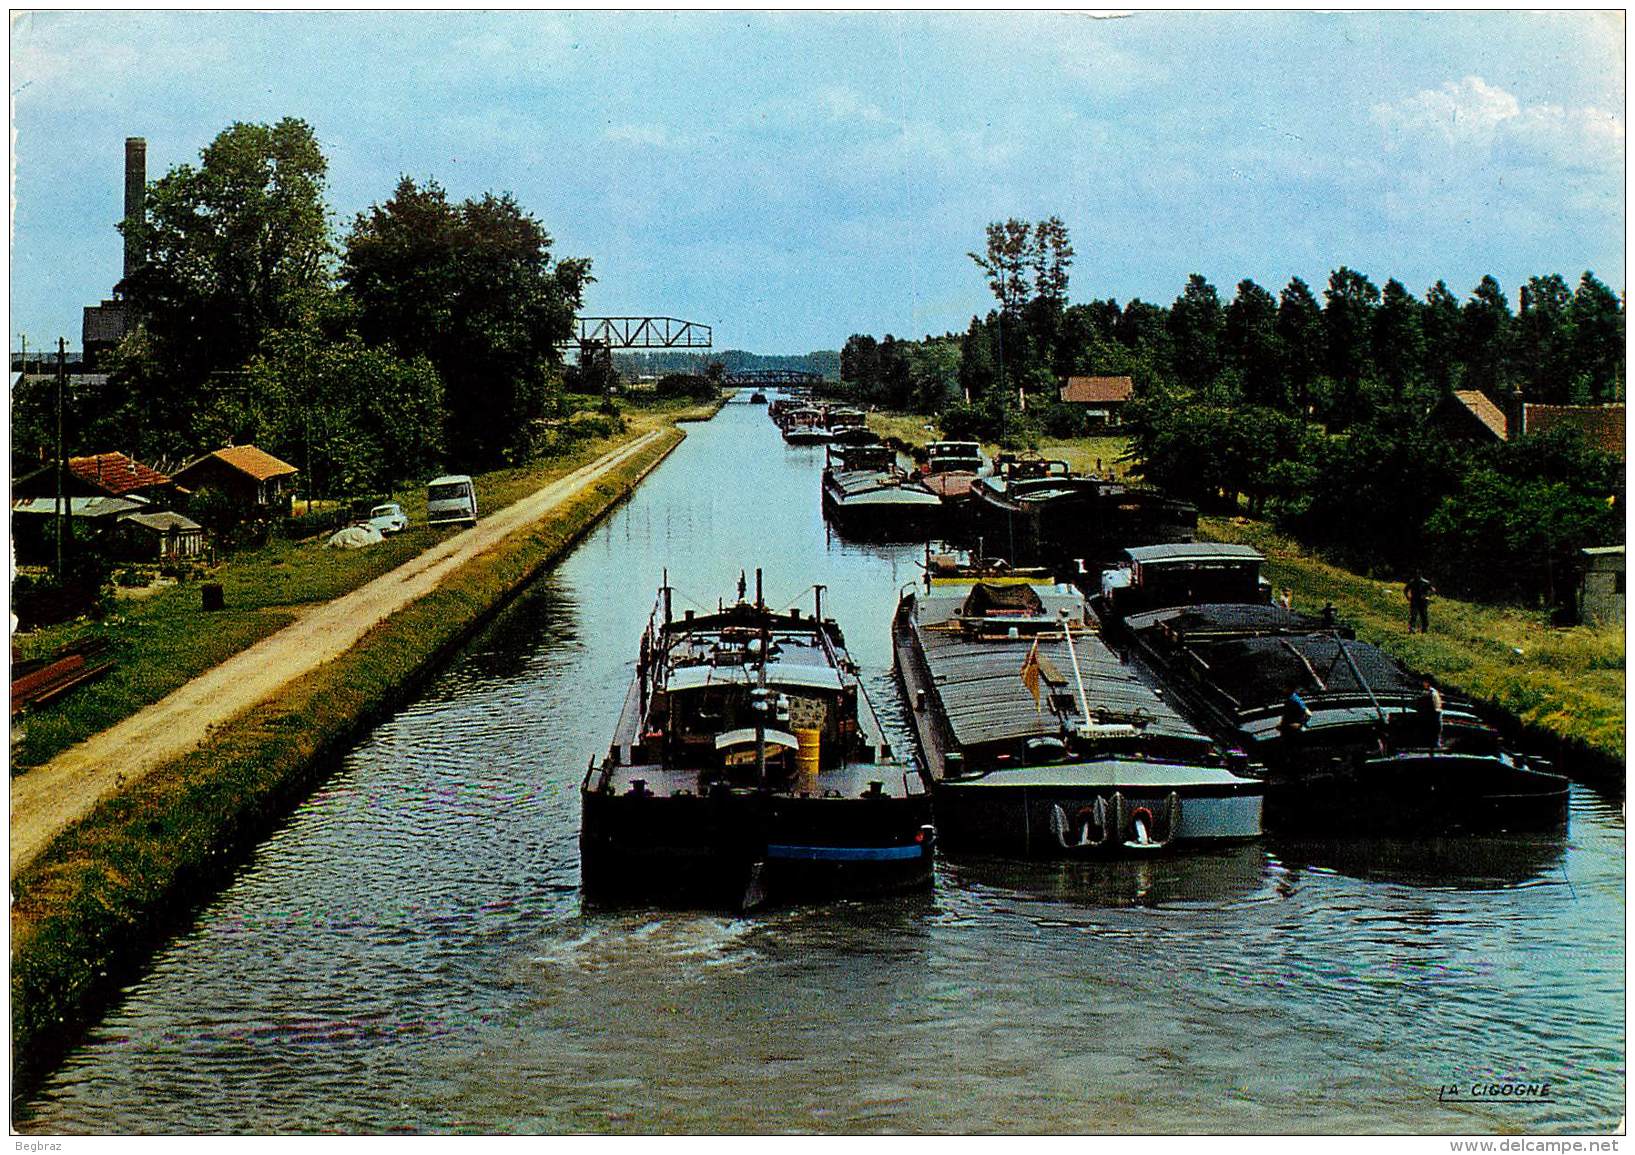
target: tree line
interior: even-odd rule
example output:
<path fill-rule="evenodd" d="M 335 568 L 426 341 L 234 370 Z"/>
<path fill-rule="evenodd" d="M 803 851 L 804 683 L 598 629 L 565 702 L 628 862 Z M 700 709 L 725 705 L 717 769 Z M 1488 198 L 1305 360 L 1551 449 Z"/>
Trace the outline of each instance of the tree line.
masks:
<path fill-rule="evenodd" d="M 550 233 L 508 193 L 489 193 L 455 202 L 436 181 L 403 177 L 391 194 L 336 230 L 325 201 L 328 164 L 310 125 L 288 117 L 272 125 L 234 123 L 203 149 L 198 163 L 179 165 L 148 185 L 145 214 L 120 225 L 140 256 L 117 290 L 139 322 L 111 356 L 108 387 L 75 398 L 68 420 L 69 452 L 122 448 L 145 460 L 180 461 L 229 443 L 253 443 L 303 469 L 305 484 L 326 493 L 365 493 L 448 466 L 474 470 L 525 459 L 547 444 L 568 378 L 558 348 L 573 335 L 573 318 L 591 277 L 589 259 L 553 257 Z M 14 466 L 31 453 L 55 453 L 55 390 L 41 382 L 14 397 Z"/>
<path fill-rule="evenodd" d="M 1194 274 L 1169 306 L 1108 298 L 1068 304 L 1066 277 L 1074 254 L 1064 225 L 1052 218 L 1032 224 L 1014 219 L 988 226 L 985 251 L 969 254 L 986 278 L 997 307 L 972 319 L 965 331 L 913 340 L 854 334 L 840 353 L 844 388 L 859 401 L 937 416 L 947 436 L 981 436 L 1011 448 L 1090 431 L 1084 408 L 1059 402 L 1059 386 L 1068 375 L 1129 375 L 1135 386 L 1126 429 L 1137 474 L 1210 510 L 1260 515 L 1361 567 L 1396 574 L 1421 567 L 1436 574 L 1443 589 L 1528 601 L 1557 601 L 1578 547 L 1622 542 L 1623 463 L 1568 432 L 1481 445 L 1448 436 L 1434 420 L 1458 390 L 1476 390 L 1504 410 L 1518 402 L 1587 405 L 1624 399 L 1624 309 L 1620 297 L 1588 271 L 1572 287 L 1556 273 L 1532 277 L 1521 287 L 1517 311 L 1496 279 L 1485 275 L 1462 301 L 1440 280 L 1418 297 L 1394 277 L 1379 288 L 1366 274 L 1344 266 L 1332 272 L 1320 295 L 1297 276 L 1276 293 L 1244 278 L 1227 302 L 1204 276 Z"/>

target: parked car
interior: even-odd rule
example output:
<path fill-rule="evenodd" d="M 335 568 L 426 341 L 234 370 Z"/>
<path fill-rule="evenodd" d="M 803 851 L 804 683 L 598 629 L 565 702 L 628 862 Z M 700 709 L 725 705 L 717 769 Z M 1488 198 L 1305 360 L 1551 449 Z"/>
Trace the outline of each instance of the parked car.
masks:
<path fill-rule="evenodd" d="M 474 487 L 471 477 L 464 475 L 448 475 L 434 479 L 427 485 L 427 519 L 429 525 L 463 524 L 476 525 L 478 517 Z"/>
<path fill-rule="evenodd" d="M 408 526 L 408 519 L 401 506 L 397 502 L 380 504 L 372 508 L 365 523 L 374 528 L 384 535 L 392 534 L 404 531 Z"/>

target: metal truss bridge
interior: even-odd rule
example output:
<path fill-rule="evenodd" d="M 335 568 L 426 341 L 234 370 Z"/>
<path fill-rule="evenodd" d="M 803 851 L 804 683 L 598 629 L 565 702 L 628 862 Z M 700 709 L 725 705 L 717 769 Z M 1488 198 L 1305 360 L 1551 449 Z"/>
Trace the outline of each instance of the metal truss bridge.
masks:
<path fill-rule="evenodd" d="M 755 370 L 744 370 L 727 374 L 723 383 L 730 387 L 748 387 L 767 386 L 771 387 L 817 385 L 825 381 L 821 373 L 796 370 L 759 369 Z"/>
<path fill-rule="evenodd" d="M 620 349 L 712 348 L 712 326 L 666 317 L 621 316 L 617 317 L 575 317 L 575 336 L 565 343 L 583 347 L 595 345 L 609 350 Z"/>

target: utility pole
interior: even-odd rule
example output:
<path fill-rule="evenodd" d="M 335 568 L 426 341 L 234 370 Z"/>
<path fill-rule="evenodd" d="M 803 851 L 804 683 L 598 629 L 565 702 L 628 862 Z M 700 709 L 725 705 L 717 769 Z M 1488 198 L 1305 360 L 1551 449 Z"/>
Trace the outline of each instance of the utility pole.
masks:
<path fill-rule="evenodd" d="M 64 579 L 63 559 L 64 541 L 65 490 L 66 459 L 64 449 L 64 394 L 66 373 L 65 364 L 65 338 L 59 337 L 58 357 L 56 430 L 57 448 L 56 543 L 56 578 L 60 586 Z"/>

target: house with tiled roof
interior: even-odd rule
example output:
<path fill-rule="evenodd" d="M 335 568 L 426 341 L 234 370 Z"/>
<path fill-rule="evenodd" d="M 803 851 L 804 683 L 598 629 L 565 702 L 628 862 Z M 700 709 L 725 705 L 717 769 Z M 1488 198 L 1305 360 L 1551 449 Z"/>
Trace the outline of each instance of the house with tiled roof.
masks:
<path fill-rule="evenodd" d="M 1453 401 L 1450 411 L 1455 414 L 1454 420 L 1465 419 L 1465 427 L 1470 435 L 1479 439 L 1503 441 L 1508 439 L 1508 422 L 1504 411 L 1481 390 L 1455 390 L 1452 395 Z"/>
<path fill-rule="evenodd" d="M 224 492 L 246 515 L 262 517 L 281 517 L 289 515 L 298 469 L 252 445 L 225 447 L 192 461 L 176 472 L 174 480 L 194 492 L 207 487 Z"/>
<path fill-rule="evenodd" d="M 1588 444 L 1622 459 L 1625 455 L 1625 424 L 1623 404 L 1583 406 L 1541 404 L 1522 401 L 1518 395 L 1512 395 L 1504 407 L 1479 390 L 1459 390 L 1443 406 L 1445 428 L 1452 434 L 1485 441 L 1509 441 L 1559 428 L 1577 428 Z"/>
<path fill-rule="evenodd" d="M 1625 458 L 1625 424 L 1624 405 L 1572 406 L 1525 403 L 1519 406 L 1519 429 L 1512 422 L 1511 437 L 1542 433 L 1561 428 L 1577 428 L 1587 444 L 1621 459 Z"/>
<path fill-rule="evenodd" d="M 1060 402 L 1084 406 L 1085 412 L 1094 424 L 1115 425 L 1120 423 L 1123 408 L 1133 395 L 1133 379 L 1129 376 L 1081 375 L 1067 377 L 1060 388 L 1059 397 Z"/>
<path fill-rule="evenodd" d="M 63 490 L 69 497 L 100 497 L 134 498 L 139 501 L 166 501 L 174 494 L 175 484 L 169 476 L 120 452 L 110 452 L 67 459 L 63 480 Z M 57 465 L 50 462 L 16 480 L 13 485 L 13 497 L 55 497 L 57 490 Z"/>

